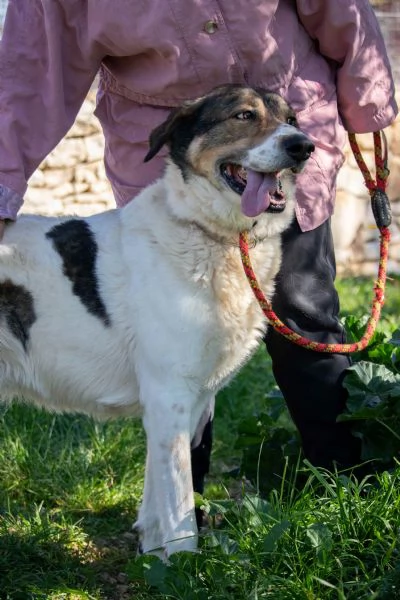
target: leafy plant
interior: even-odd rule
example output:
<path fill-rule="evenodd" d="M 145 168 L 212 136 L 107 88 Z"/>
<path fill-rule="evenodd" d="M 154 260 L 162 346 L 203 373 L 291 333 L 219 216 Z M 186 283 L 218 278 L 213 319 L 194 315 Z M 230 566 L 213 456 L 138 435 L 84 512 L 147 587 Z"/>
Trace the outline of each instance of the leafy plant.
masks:
<path fill-rule="evenodd" d="M 345 412 L 339 416 L 338 421 L 352 421 L 353 434 L 362 440 L 362 461 L 375 461 L 377 468 L 385 468 L 393 465 L 393 458 L 400 458 L 400 329 L 395 329 L 394 333 L 376 332 L 368 348 L 352 356 L 353 364 L 348 371 L 343 383 L 349 393 Z M 252 416 L 246 418 L 239 423 L 236 447 L 242 450 L 241 472 L 253 482 L 261 493 L 265 494 L 272 490 L 285 484 L 301 486 L 304 482 L 298 467 L 301 460 L 301 449 L 299 437 L 290 417 L 279 389 L 274 389 L 267 397 L 266 402 L 262 410 Z M 359 318 L 350 315 L 343 319 L 349 342 L 360 339 L 364 331 L 368 316 Z"/>
<path fill-rule="evenodd" d="M 301 477 L 297 470 L 301 454 L 301 448 L 299 435 L 291 419 L 280 391 L 276 388 L 267 398 L 264 410 L 240 422 L 238 426 L 238 435 L 235 447 L 242 450 L 241 472 L 255 484 L 258 491 L 264 495 L 276 488 L 280 489 L 285 482 L 291 485 Z"/>
<path fill-rule="evenodd" d="M 400 457 L 400 373 L 399 369 L 400 361 L 400 330 L 396 329 L 391 336 L 380 334 L 375 336 L 370 347 L 363 351 L 358 358 L 358 362 L 349 368 L 344 383 L 349 395 L 345 413 L 339 417 L 339 421 L 354 421 L 353 433 L 362 440 L 362 460 L 378 460 L 384 463 L 390 463 L 394 457 Z M 354 319 L 347 323 L 350 336 L 359 330 L 361 322 Z"/>

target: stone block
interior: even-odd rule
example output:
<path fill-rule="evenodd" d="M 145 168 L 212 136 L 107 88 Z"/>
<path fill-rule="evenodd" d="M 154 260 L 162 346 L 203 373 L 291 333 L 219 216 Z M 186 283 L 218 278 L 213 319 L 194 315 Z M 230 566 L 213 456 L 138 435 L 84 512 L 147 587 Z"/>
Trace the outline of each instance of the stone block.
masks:
<path fill-rule="evenodd" d="M 344 191 L 339 190 L 336 196 L 335 211 L 332 220 L 332 229 L 336 253 L 340 256 L 340 253 L 347 249 L 354 243 L 359 231 L 363 227 L 366 217 L 366 211 L 367 205 L 364 199 L 351 195 Z"/>
<path fill-rule="evenodd" d="M 60 198 L 55 198 L 53 190 L 37 188 L 29 188 L 25 196 L 25 202 L 21 211 L 23 213 L 30 213 L 47 215 L 51 216 L 63 214 L 63 203 Z"/>
<path fill-rule="evenodd" d="M 75 187 L 73 183 L 68 182 L 59 186 L 53 190 L 53 191 L 55 198 L 59 198 L 62 199 L 72 195 L 75 193 Z"/>
<path fill-rule="evenodd" d="M 41 171 L 44 177 L 46 188 L 53 189 L 58 187 L 72 182 L 74 178 L 74 170 L 71 166 L 66 168 L 42 169 Z"/>
<path fill-rule="evenodd" d="M 90 163 L 98 161 L 103 159 L 104 153 L 104 138 L 102 133 L 89 136 L 84 139 L 86 154 L 86 160 Z"/>
<path fill-rule="evenodd" d="M 47 183 L 45 175 L 45 171 L 41 170 L 42 169 L 37 169 L 32 175 L 29 180 L 29 186 L 39 188 L 47 187 Z"/>
<path fill-rule="evenodd" d="M 48 168 L 62 168 L 73 167 L 76 165 L 86 161 L 88 157 L 85 141 L 83 138 L 64 138 L 57 147 L 43 162 L 41 166 L 45 169 Z"/>
<path fill-rule="evenodd" d="M 80 183 L 92 184 L 99 180 L 98 173 L 98 166 L 96 162 L 94 163 L 86 163 L 76 166 L 74 172 L 74 176 L 75 182 Z"/>

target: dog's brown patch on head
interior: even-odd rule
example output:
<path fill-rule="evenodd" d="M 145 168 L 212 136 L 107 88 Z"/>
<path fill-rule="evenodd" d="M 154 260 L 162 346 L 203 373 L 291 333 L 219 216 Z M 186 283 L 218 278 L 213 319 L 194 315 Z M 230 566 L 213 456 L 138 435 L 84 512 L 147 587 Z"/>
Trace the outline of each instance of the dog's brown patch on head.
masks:
<path fill-rule="evenodd" d="M 10 331 L 21 343 L 25 350 L 29 339 L 30 329 L 36 318 L 33 298 L 30 292 L 20 285 L 15 284 L 9 280 L 0 281 L 0 316 L 3 317 Z"/>
<path fill-rule="evenodd" d="M 268 110 L 275 116 L 278 121 L 285 122 L 291 122 L 297 127 L 296 114 L 282 97 L 275 93 L 269 92 L 265 92 L 264 90 L 258 89 L 258 92 L 262 98 L 265 105 Z"/>
<path fill-rule="evenodd" d="M 220 94 L 216 94 L 213 98 L 213 102 L 209 102 L 203 116 L 204 122 L 210 122 L 210 126 L 201 137 L 194 138 L 188 149 L 188 158 L 193 170 L 198 174 L 211 178 L 215 171 L 215 166 L 223 159 L 228 162 L 240 163 L 243 152 L 247 151 L 250 146 L 256 146 L 281 123 L 286 123 L 292 114 L 292 112 L 284 100 L 275 94 L 249 88 L 234 88 L 230 94 L 226 94 L 226 89 L 222 88 Z"/>

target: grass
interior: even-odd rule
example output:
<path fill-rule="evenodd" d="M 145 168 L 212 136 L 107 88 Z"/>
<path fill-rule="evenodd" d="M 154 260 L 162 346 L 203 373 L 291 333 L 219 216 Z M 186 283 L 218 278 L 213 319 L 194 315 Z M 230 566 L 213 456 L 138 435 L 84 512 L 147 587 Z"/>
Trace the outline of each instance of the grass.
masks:
<path fill-rule="evenodd" d="M 338 280 L 336 285 L 341 302 L 341 314 L 344 316 L 350 314 L 360 317 L 365 314 L 369 314 L 373 296 L 373 280 L 362 278 L 349 278 L 347 279 Z M 395 327 L 399 327 L 399 322 L 398 317 L 400 313 L 400 281 L 399 277 L 388 277 L 385 292 L 385 302 L 382 311 L 381 321 L 379 327 L 382 330 L 394 329 Z"/>
<path fill-rule="evenodd" d="M 112 600 L 173 598 L 182 599 L 250 599 L 272 598 L 279 600 L 394 600 L 400 597 L 399 523 L 400 519 L 400 467 L 373 480 L 356 483 L 342 476 L 325 473 L 301 462 L 299 466 L 305 485 L 300 492 L 289 476 L 263 500 L 248 482 L 231 474 L 240 465 L 241 451 L 235 444 L 240 422 L 265 405 L 267 394 L 275 387 L 268 358 L 261 349 L 226 391 L 221 392 L 217 405 L 212 469 L 205 495 L 211 528 L 201 536 L 201 552 L 195 555 L 180 554 L 173 557 L 169 567 L 150 557 L 136 558 L 137 539 L 131 529 L 141 497 L 145 448 L 144 434 L 140 423 L 122 420 L 100 425 L 82 416 L 57 416 L 29 407 L 14 404 L 0 408 L 0 600 Z M 360 316 L 369 310 L 372 283 L 353 279 L 338 282 L 343 314 L 351 313 Z M 389 283 L 382 329 L 393 329 L 400 310 L 400 288 L 398 280 Z"/>
<path fill-rule="evenodd" d="M 301 494 L 293 497 L 282 496 L 278 489 L 266 501 L 256 496 L 247 496 L 241 504 L 229 502 L 215 508 L 226 513 L 224 526 L 205 537 L 202 547 L 208 550 L 194 557 L 179 555 L 173 557 L 171 566 L 167 568 L 147 558 L 140 558 L 141 566 L 145 565 L 145 581 L 150 582 L 161 592 L 157 598 L 167 597 L 187 599 L 198 598 L 221 600 L 228 598 L 275 598 L 293 600 L 322 599 L 359 600 L 365 598 L 384 598 L 380 591 L 386 586 L 388 593 L 387 598 L 396 599 L 398 581 L 391 582 L 388 576 L 389 566 L 397 552 L 400 497 L 398 476 L 382 475 L 376 488 L 367 482 L 356 484 L 340 477 L 322 473 L 310 468 L 308 481 Z M 139 570 L 136 563 L 131 572 L 132 578 Z"/>
<path fill-rule="evenodd" d="M 109 572 L 115 573 L 133 553 L 137 539 L 130 531 L 140 497 L 143 482 L 144 436 L 140 423 L 117 421 L 99 425 L 87 418 L 79 416 L 57 416 L 15 404 L 5 409 L 1 418 L 0 441 L 0 595 L 4 590 L 6 598 L 101 598 L 100 589 L 114 583 Z"/>

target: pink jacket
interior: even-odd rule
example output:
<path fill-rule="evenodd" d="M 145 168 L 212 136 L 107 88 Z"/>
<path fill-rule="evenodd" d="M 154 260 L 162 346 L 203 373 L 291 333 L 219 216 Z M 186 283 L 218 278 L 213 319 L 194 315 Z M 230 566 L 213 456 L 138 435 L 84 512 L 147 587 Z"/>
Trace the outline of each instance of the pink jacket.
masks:
<path fill-rule="evenodd" d="M 392 122 L 397 112 L 392 78 L 382 36 L 368 0 L 133 0 L 10 0 L 0 48 L 0 217 L 14 219 L 21 206 L 29 177 L 69 129 L 100 68 L 100 83 L 96 113 L 101 122 L 106 138 L 105 163 L 118 205 L 123 205 L 162 172 L 165 151 L 148 163 L 142 163 L 150 130 L 164 119 L 170 109 L 186 99 L 198 96 L 221 82 L 243 82 L 281 93 L 298 113 L 299 125 L 315 142 L 316 150 L 300 178 L 297 202 L 297 218 L 303 230 L 313 229 L 328 218 L 333 210 L 336 174 L 343 161 L 342 149 L 346 130 L 363 133 L 384 128 Z"/>

